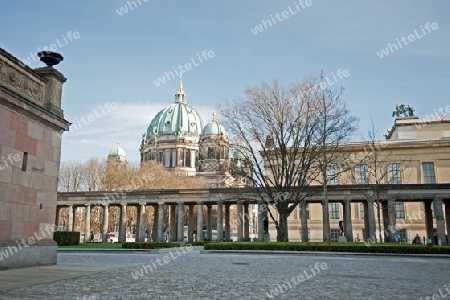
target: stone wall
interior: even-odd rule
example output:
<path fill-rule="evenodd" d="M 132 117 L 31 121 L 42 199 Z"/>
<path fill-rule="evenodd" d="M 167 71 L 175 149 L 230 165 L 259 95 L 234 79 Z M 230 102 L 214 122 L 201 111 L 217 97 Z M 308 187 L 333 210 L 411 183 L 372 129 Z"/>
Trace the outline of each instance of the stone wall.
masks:
<path fill-rule="evenodd" d="M 65 120 L 60 106 L 62 85 L 66 80 L 62 74 L 52 67 L 47 67 L 33 70 L 25 66 L 17 59 L 0 48 L 0 269 L 41 265 L 56 264 L 56 244 L 53 240 L 53 227 L 56 211 L 56 191 L 60 160 L 62 132 L 68 130 L 70 123 Z"/>

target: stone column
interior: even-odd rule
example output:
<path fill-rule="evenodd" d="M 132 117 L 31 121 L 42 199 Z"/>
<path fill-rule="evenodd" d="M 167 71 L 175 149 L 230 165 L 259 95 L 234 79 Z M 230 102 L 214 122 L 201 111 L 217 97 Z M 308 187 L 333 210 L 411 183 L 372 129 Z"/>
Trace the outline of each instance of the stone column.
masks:
<path fill-rule="evenodd" d="M 139 203 L 138 216 L 138 222 L 137 227 L 138 229 L 136 239 L 137 242 L 145 242 L 145 231 L 146 211 L 146 203 Z"/>
<path fill-rule="evenodd" d="M 222 201 L 218 201 L 217 206 L 217 240 L 218 242 L 222 242 L 224 237 L 223 236 L 223 203 Z"/>
<path fill-rule="evenodd" d="M 171 242 L 175 242 L 177 239 L 177 212 L 175 204 L 171 204 L 170 207 L 170 217 L 171 215 L 170 224 L 170 233 L 169 237 L 170 237 L 169 241 Z"/>
<path fill-rule="evenodd" d="M 345 199 L 344 200 L 343 206 L 344 218 L 344 225 L 345 235 L 347 239 L 348 242 L 353 242 L 352 220 L 351 209 L 351 200 L 347 198 Z"/>
<path fill-rule="evenodd" d="M 238 220 L 237 225 L 237 240 L 238 242 L 242 242 L 243 240 L 243 221 L 244 217 L 243 212 L 243 205 L 242 201 L 238 201 L 237 204 L 237 209 L 238 217 L 237 215 Z"/>
<path fill-rule="evenodd" d="M 159 214 L 159 210 L 157 205 L 153 205 L 153 220 L 152 237 L 152 241 L 154 242 L 158 241 L 158 226 Z"/>
<path fill-rule="evenodd" d="M 204 202 L 200 201 L 198 202 L 197 203 L 197 228 L 196 241 L 203 241 L 203 203 Z"/>
<path fill-rule="evenodd" d="M 301 228 L 301 241 L 303 242 L 307 242 L 309 241 L 308 236 L 308 230 L 307 211 L 307 204 L 306 199 L 303 199 L 300 204 L 300 208 Z"/>
<path fill-rule="evenodd" d="M 56 206 L 56 211 L 55 224 L 57 227 L 58 232 L 59 230 L 59 222 L 60 214 L 61 206 Z M 63 231 L 63 227 L 62 230 L 60 231 Z"/>
<path fill-rule="evenodd" d="M 212 204 L 207 204 L 207 237 L 209 241 L 212 241 Z"/>
<path fill-rule="evenodd" d="M 397 233 L 396 232 L 396 203 L 395 199 L 389 199 L 388 202 L 388 209 L 389 233 L 390 241 L 393 242 L 395 241 L 394 237 Z"/>
<path fill-rule="evenodd" d="M 244 230 L 243 235 L 244 235 L 243 238 L 246 242 L 250 241 L 249 232 L 249 205 L 250 204 L 246 203 L 244 205 L 244 213 L 243 218 L 244 216 L 244 221 L 243 226 L 244 224 L 243 232 Z"/>
<path fill-rule="evenodd" d="M 178 203 L 178 222 L 177 227 L 178 225 L 177 234 L 177 240 L 181 242 L 185 241 L 184 240 L 184 204 L 185 203 L 182 202 Z"/>
<path fill-rule="evenodd" d="M 443 208 L 442 197 L 435 197 L 433 200 L 434 216 L 436 220 L 437 230 L 437 237 L 440 242 L 441 245 L 447 245 L 447 239 L 445 233 L 445 222 Z"/>
<path fill-rule="evenodd" d="M 225 240 L 226 242 L 230 242 L 230 204 L 225 204 Z"/>
<path fill-rule="evenodd" d="M 446 201 L 445 204 L 445 216 L 447 232 L 447 244 L 450 245 L 450 201 Z"/>
<path fill-rule="evenodd" d="M 189 204 L 188 206 L 189 210 L 188 230 L 188 241 L 191 242 L 193 241 L 193 234 L 195 230 L 195 211 L 195 207 L 193 204 Z"/>
<path fill-rule="evenodd" d="M 322 199 L 321 204 L 322 202 L 322 209 L 323 227 L 323 242 L 327 242 L 328 238 L 327 228 L 329 227 L 329 210 L 328 206 L 326 206 L 324 202 L 326 200 Z"/>
<path fill-rule="evenodd" d="M 264 231 L 263 220 L 264 218 L 267 214 L 267 209 L 268 209 L 266 204 L 258 204 L 258 242 L 263 242 L 264 240 Z"/>
<path fill-rule="evenodd" d="M 429 239 L 433 238 L 433 222 L 431 206 L 432 202 L 430 201 L 426 201 L 424 202 L 425 212 L 425 220 L 426 234 L 426 238 L 430 238 Z M 426 242 L 425 240 L 424 243 Z"/>
<path fill-rule="evenodd" d="M 103 206 L 104 210 L 103 218 L 102 235 L 102 241 L 103 243 L 107 243 L 108 241 L 108 232 L 109 222 L 108 224 L 109 218 L 109 204 L 108 206 L 107 204 Z"/>
<path fill-rule="evenodd" d="M 119 233 L 118 242 L 122 243 L 125 242 L 126 242 L 126 229 L 127 229 L 126 225 L 127 217 L 126 213 L 127 209 L 127 204 L 125 203 L 121 203 L 121 216 L 119 226 Z"/>
<path fill-rule="evenodd" d="M 90 240 L 90 234 L 91 228 L 90 230 L 91 216 L 90 217 L 91 210 L 91 205 L 89 204 L 85 204 L 86 208 L 85 215 L 85 243 L 89 242 Z"/>
<path fill-rule="evenodd" d="M 158 205 L 158 222 L 157 237 L 157 241 L 160 242 L 165 242 L 164 233 L 164 202 L 159 202 Z"/>
<path fill-rule="evenodd" d="M 74 225 L 74 209 L 73 205 L 69 205 L 68 214 L 68 231 L 73 231 Z"/>
<path fill-rule="evenodd" d="M 364 206 L 364 226 L 365 228 L 366 242 L 369 238 L 371 242 L 376 242 L 378 238 L 376 234 L 376 227 L 375 223 L 374 206 L 373 201 L 370 200 L 363 202 Z"/>

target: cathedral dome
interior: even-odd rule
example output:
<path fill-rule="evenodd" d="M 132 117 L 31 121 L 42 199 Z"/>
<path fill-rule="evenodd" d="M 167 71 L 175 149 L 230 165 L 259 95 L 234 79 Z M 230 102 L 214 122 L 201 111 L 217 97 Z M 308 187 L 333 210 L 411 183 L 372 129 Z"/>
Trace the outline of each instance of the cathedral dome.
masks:
<path fill-rule="evenodd" d="M 122 148 L 117 145 L 111 149 L 109 154 L 108 157 L 109 158 L 117 158 L 121 161 L 126 161 L 126 152 Z"/>
<path fill-rule="evenodd" d="M 184 101 L 185 95 L 182 86 L 182 82 L 180 79 L 180 86 L 178 92 L 175 94 L 176 98 L 175 103 L 160 111 L 151 122 L 147 130 L 146 140 L 150 139 L 156 136 L 166 136 L 170 135 L 177 136 L 181 135 L 188 136 L 198 136 L 201 134 L 204 123 L 203 119 L 199 113 L 191 106 Z"/>
<path fill-rule="evenodd" d="M 212 121 L 208 123 L 204 126 L 202 131 L 202 135 L 215 135 L 224 134 L 225 136 L 225 130 L 223 126 L 217 121 L 215 119 L 216 114 L 214 112 Z"/>

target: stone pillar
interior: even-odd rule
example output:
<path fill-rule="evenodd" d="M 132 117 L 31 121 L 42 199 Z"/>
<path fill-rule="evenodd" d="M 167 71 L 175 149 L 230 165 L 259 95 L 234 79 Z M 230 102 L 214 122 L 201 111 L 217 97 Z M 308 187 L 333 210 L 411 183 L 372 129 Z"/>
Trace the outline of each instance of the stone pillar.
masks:
<path fill-rule="evenodd" d="M 178 225 L 177 232 L 177 239 L 179 242 L 183 242 L 184 240 L 184 204 L 185 203 L 182 202 L 178 203 L 178 222 L 177 227 Z"/>
<path fill-rule="evenodd" d="M 121 203 L 121 215 L 119 225 L 119 233 L 118 242 L 121 243 L 126 242 L 126 232 L 127 226 L 126 228 L 127 215 L 126 210 L 127 212 L 127 204 L 125 203 Z"/>
<path fill-rule="evenodd" d="M 220 200 L 217 204 L 217 240 L 218 242 L 222 242 L 224 237 L 223 236 L 223 202 L 221 201 Z"/>
<path fill-rule="evenodd" d="M 447 244 L 450 245 L 450 201 L 446 201 L 445 204 L 445 216 L 447 232 Z"/>
<path fill-rule="evenodd" d="M 139 203 L 138 216 L 138 222 L 137 227 L 138 229 L 136 237 L 136 241 L 139 242 L 145 242 L 145 235 L 146 237 L 145 231 L 146 211 L 146 203 Z"/>
<path fill-rule="evenodd" d="M 375 223 L 374 206 L 373 201 L 370 200 L 363 202 L 364 206 L 364 222 L 366 241 L 369 239 L 373 242 L 376 242 L 378 238 L 376 234 L 376 227 Z"/>
<path fill-rule="evenodd" d="M 388 224 L 389 232 L 390 242 L 394 242 L 395 241 L 394 237 L 397 233 L 396 232 L 396 203 L 395 199 L 389 199 L 388 202 Z"/>
<path fill-rule="evenodd" d="M 244 216 L 243 222 L 244 220 L 243 226 L 244 224 L 243 233 L 243 238 L 246 242 L 250 241 L 249 232 L 249 205 L 250 204 L 246 203 L 244 205 L 244 213 L 243 218 Z"/>
<path fill-rule="evenodd" d="M 267 214 L 267 210 L 268 208 L 266 204 L 258 204 L 258 242 L 263 242 L 264 240 L 264 231 L 263 220 L 264 218 Z"/>
<path fill-rule="evenodd" d="M 244 217 L 243 212 L 243 205 L 242 201 L 238 201 L 237 204 L 237 209 L 238 217 L 237 215 L 238 220 L 237 225 L 237 240 L 238 242 L 242 242 L 243 240 L 243 221 Z"/>
<path fill-rule="evenodd" d="M 154 242 L 158 241 L 158 227 L 159 213 L 159 209 L 157 205 L 153 205 L 153 220 L 152 237 L 152 241 Z"/>
<path fill-rule="evenodd" d="M 197 228 L 196 241 L 203 241 L 203 203 L 204 202 L 200 201 L 198 202 L 197 203 Z"/>
<path fill-rule="evenodd" d="M 329 210 L 328 206 L 325 205 L 325 201 L 323 198 L 321 202 L 322 204 L 322 209 L 323 227 L 323 242 L 327 242 L 328 240 L 328 236 L 327 229 L 329 226 Z"/>
<path fill-rule="evenodd" d="M 212 206 L 211 204 L 207 204 L 207 237 L 209 241 L 212 241 Z"/>
<path fill-rule="evenodd" d="M 445 222 L 443 208 L 442 197 L 435 197 L 433 200 L 434 216 L 436 220 L 437 230 L 437 237 L 440 242 L 441 245 L 447 245 L 447 239 L 445 233 Z"/>
<path fill-rule="evenodd" d="M 56 210 L 55 225 L 57 226 L 57 230 L 59 231 L 62 231 L 65 229 L 61 228 L 61 230 L 59 228 L 59 220 L 60 216 L 61 206 L 56 206 Z"/>
<path fill-rule="evenodd" d="M 90 230 L 91 216 L 90 217 L 91 210 L 91 205 L 89 204 L 85 204 L 86 208 L 85 215 L 85 243 L 89 242 L 90 240 L 90 234 L 91 228 Z"/>
<path fill-rule="evenodd" d="M 343 206 L 344 218 L 344 232 L 348 242 L 353 242 L 353 235 L 352 224 L 351 205 L 351 200 L 347 198 L 345 199 L 344 200 Z"/>
<path fill-rule="evenodd" d="M 307 211 L 307 204 L 306 199 L 303 199 L 300 204 L 300 208 L 301 228 L 301 241 L 303 242 L 307 242 L 309 241 L 308 236 L 308 230 Z"/>
<path fill-rule="evenodd" d="M 171 204 L 170 207 L 170 218 L 171 216 L 170 223 L 170 228 L 169 241 L 171 242 L 175 242 L 177 239 L 177 212 L 175 204 Z"/>
<path fill-rule="evenodd" d="M 188 241 L 191 242 L 193 241 L 193 234 L 195 230 L 195 211 L 195 207 L 192 203 L 188 205 L 189 209 L 189 213 L 188 228 Z"/>
<path fill-rule="evenodd" d="M 225 204 L 225 240 L 226 242 L 230 242 L 230 204 Z"/>
<path fill-rule="evenodd" d="M 433 237 L 433 222 L 431 206 L 432 202 L 430 201 L 426 201 L 424 202 L 425 212 L 425 220 L 426 234 L 426 238 L 432 239 Z M 424 243 L 426 242 L 425 240 Z"/>
<path fill-rule="evenodd" d="M 107 243 L 108 242 L 108 238 L 109 216 L 109 204 L 108 206 L 107 204 L 103 206 L 104 210 L 103 218 L 102 235 L 102 241 L 103 243 Z"/>
<path fill-rule="evenodd" d="M 69 205 L 68 214 L 68 231 L 73 231 L 74 225 L 74 209 L 73 205 Z"/>
<path fill-rule="evenodd" d="M 164 233 L 164 202 L 159 202 L 158 205 L 158 222 L 157 237 L 157 241 L 160 242 L 165 242 Z"/>

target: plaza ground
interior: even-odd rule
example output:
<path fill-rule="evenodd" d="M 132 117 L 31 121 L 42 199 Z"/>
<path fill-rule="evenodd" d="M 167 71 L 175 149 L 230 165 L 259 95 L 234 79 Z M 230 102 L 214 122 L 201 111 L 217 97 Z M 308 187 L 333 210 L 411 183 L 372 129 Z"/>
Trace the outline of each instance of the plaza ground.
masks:
<path fill-rule="evenodd" d="M 450 294 L 445 290 L 450 288 L 450 261 L 449 257 L 361 255 L 328 254 L 320 253 L 305 255 L 226 254 L 202 254 L 196 249 L 156 254 L 130 253 L 108 253 L 102 252 L 82 253 L 78 251 L 58 253 L 58 266 L 17 269 L 0 271 L 0 299 L 177 299 L 418 299 L 435 294 Z"/>

